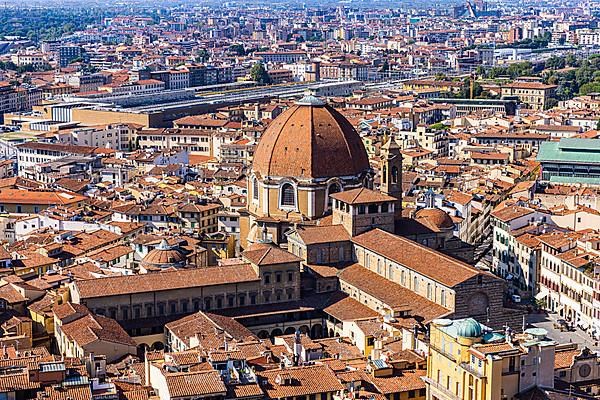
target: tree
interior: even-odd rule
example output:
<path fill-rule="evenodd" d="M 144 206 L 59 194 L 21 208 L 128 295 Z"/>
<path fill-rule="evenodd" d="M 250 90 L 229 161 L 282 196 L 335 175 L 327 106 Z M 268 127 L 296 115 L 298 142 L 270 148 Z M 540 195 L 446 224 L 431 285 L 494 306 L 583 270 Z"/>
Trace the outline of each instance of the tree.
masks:
<path fill-rule="evenodd" d="M 465 78 L 462 83 L 461 90 L 455 97 L 469 99 L 471 95 L 471 82 L 469 78 Z M 475 81 L 473 84 L 473 98 L 477 98 L 477 97 L 481 96 L 483 90 L 479 83 Z"/>
<path fill-rule="evenodd" d="M 590 93 L 595 93 L 600 92 L 600 82 L 590 82 L 582 85 L 579 90 L 579 94 L 584 95 L 586 95 Z"/>
<path fill-rule="evenodd" d="M 555 69 L 553 70 L 565 68 L 566 62 L 565 58 L 556 56 L 553 55 L 545 61 L 545 68 L 550 69 Z"/>
<path fill-rule="evenodd" d="M 234 44 L 229 47 L 229 51 L 239 56 L 242 56 L 246 54 L 245 51 L 243 44 Z"/>
<path fill-rule="evenodd" d="M 389 70 L 389 64 L 386 58 L 383 63 L 380 69 L 380 72 L 385 72 Z"/>
<path fill-rule="evenodd" d="M 438 130 L 436 131 L 443 130 L 447 130 L 449 127 L 443 123 L 442 122 L 438 122 L 438 123 L 433 124 L 428 127 L 432 130 Z"/>
<path fill-rule="evenodd" d="M 476 68 L 476 75 L 480 77 L 485 77 L 486 75 L 486 71 L 484 66 L 480 65 Z"/>
<path fill-rule="evenodd" d="M 271 79 L 263 64 L 260 62 L 256 62 L 252 67 L 250 71 L 250 75 L 252 80 L 258 83 L 263 84 L 267 84 L 271 83 Z"/>
<path fill-rule="evenodd" d="M 196 61 L 201 63 L 206 62 L 209 58 L 209 54 L 207 50 L 205 49 L 200 49 L 196 57 Z"/>
<path fill-rule="evenodd" d="M 578 66 L 578 61 L 574 54 L 570 53 L 565 57 L 565 61 L 566 65 L 571 66 L 569 67 L 574 67 Z"/>

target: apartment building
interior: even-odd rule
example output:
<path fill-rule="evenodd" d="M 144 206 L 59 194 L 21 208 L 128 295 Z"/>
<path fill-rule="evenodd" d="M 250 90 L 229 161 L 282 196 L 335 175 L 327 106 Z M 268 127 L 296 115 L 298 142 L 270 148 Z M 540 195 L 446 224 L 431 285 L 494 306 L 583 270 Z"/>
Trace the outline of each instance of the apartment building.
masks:
<path fill-rule="evenodd" d="M 536 110 L 543 110 L 548 108 L 551 100 L 557 87 L 556 85 L 550 85 L 539 82 L 534 82 L 516 81 L 502 86 L 502 96 L 504 97 L 515 96 L 529 108 Z"/>
<path fill-rule="evenodd" d="M 171 149 L 184 150 L 193 155 L 198 155 L 210 157 L 221 157 L 221 148 L 223 145 L 234 144 L 238 138 L 239 134 L 235 132 L 219 131 L 204 129 L 175 128 L 173 129 L 143 129 L 137 132 L 137 144 L 141 150 L 152 149 L 162 151 Z"/>
<path fill-rule="evenodd" d="M 30 214 L 36 214 L 49 207 L 60 205 L 61 206 L 81 206 L 87 198 L 80 195 L 66 192 L 54 191 L 34 191 L 6 188 L 0 190 L 0 212 L 5 213 Z"/>
<path fill-rule="evenodd" d="M 295 63 L 299 61 L 307 58 L 306 52 L 293 50 L 291 51 L 284 51 L 274 52 L 270 51 L 260 52 L 255 52 L 254 55 L 259 58 L 265 63 Z"/>
<path fill-rule="evenodd" d="M 39 142 L 27 142 L 17 146 L 17 154 L 18 174 L 21 176 L 25 174 L 25 171 L 31 169 L 40 164 L 56 161 L 67 156 L 83 156 L 95 158 L 99 160 L 100 154 L 109 154 L 115 151 L 109 149 L 97 147 L 47 143 Z"/>
<path fill-rule="evenodd" d="M 8 82 L 0 82 L 0 114 L 5 113 L 25 111 L 30 111 L 32 107 L 41 104 L 42 100 L 42 89 L 37 87 L 28 86 L 14 87 Z"/>
<path fill-rule="evenodd" d="M 186 64 L 185 67 L 189 72 L 190 87 L 206 86 L 219 84 L 233 82 L 234 80 L 233 71 L 233 67 L 229 66 L 199 65 L 193 64 Z"/>
<path fill-rule="evenodd" d="M 600 45 L 600 30 L 594 29 L 578 29 L 576 32 L 577 41 L 579 45 L 584 46 L 596 46 Z"/>
<path fill-rule="evenodd" d="M 576 326 L 600 339 L 600 238 L 595 234 L 568 233 L 550 233 L 539 237 L 542 246 L 541 253 L 539 285 L 539 292 L 536 298 L 544 303 L 549 311 L 557 313 L 572 325 Z"/>
<path fill-rule="evenodd" d="M 449 144 L 447 132 L 442 130 L 431 129 L 424 125 L 418 125 L 415 131 L 404 131 L 399 133 L 407 147 L 416 145 L 421 148 L 431 151 L 434 158 L 448 156 L 449 150 Z"/>
<path fill-rule="evenodd" d="M 554 229 L 543 225 L 554 225 L 549 214 L 529 208 L 516 206 L 508 206 L 501 209 L 493 211 L 491 215 L 491 223 L 493 227 L 492 269 L 495 274 L 513 282 L 519 289 L 530 294 L 536 294 L 536 285 L 539 278 L 539 247 L 534 238 L 525 235 L 533 233 L 539 233 L 546 229 Z"/>
<path fill-rule="evenodd" d="M 40 68 L 48 64 L 47 58 L 45 54 L 41 53 L 18 53 L 11 56 L 11 60 L 15 65 L 20 66 L 25 66 L 30 65 L 36 68 Z"/>
<path fill-rule="evenodd" d="M 151 72 L 150 76 L 152 80 L 156 80 L 164 82 L 165 88 L 171 90 L 184 89 L 190 87 L 190 71 L 186 68 L 179 68 L 181 69 L 164 70 Z"/>

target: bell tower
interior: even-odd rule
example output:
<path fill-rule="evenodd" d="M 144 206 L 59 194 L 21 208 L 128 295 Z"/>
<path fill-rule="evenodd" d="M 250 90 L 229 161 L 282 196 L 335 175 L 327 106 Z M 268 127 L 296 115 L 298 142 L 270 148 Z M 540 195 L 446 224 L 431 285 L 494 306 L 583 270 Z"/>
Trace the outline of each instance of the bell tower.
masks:
<path fill-rule="evenodd" d="M 380 170 L 381 174 L 380 185 L 380 191 L 383 193 L 398 199 L 395 206 L 396 215 L 400 217 L 402 208 L 402 155 L 400 147 L 397 143 L 393 136 L 391 136 L 381 149 L 381 166 Z"/>

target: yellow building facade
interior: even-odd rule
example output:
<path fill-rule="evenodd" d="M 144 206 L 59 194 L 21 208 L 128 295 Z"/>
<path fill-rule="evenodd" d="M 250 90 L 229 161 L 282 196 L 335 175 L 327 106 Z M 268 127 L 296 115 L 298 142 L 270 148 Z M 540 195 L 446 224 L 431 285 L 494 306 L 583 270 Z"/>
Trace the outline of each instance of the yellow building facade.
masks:
<path fill-rule="evenodd" d="M 538 386 L 548 388 L 554 388 L 554 366 L 555 342 L 546 338 L 546 330 L 537 328 L 528 329 L 520 334 L 513 334 L 509 329 L 503 334 L 495 332 L 471 318 L 459 320 L 449 320 L 445 319 L 435 320 L 430 327 L 430 348 L 426 381 L 428 400 L 487 400 L 516 399 L 518 394 Z"/>

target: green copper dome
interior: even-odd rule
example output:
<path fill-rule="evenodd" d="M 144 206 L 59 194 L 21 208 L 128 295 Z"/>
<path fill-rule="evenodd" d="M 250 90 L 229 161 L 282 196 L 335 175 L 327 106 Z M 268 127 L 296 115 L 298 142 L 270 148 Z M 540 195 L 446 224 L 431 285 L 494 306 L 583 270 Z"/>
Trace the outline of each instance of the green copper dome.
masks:
<path fill-rule="evenodd" d="M 481 324 L 472 318 L 468 318 L 460 321 L 455 321 L 458 336 L 469 338 L 475 338 L 481 336 L 483 330 Z"/>

